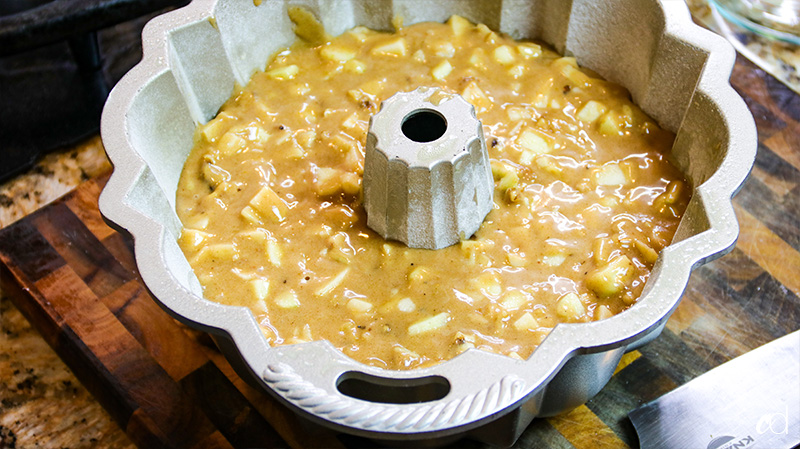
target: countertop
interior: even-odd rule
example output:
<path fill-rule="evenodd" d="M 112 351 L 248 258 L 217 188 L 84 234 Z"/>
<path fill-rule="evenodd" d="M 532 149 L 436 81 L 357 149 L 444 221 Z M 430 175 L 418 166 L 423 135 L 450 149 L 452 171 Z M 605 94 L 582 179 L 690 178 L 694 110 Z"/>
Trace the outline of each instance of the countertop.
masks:
<path fill-rule="evenodd" d="M 618 401 L 620 407 L 632 408 L 654 398 L 728 360 L 797 328 L 800 322 L 800 154 L 800 97 L 761 69 L 740 57 L 731 82 L 745 98 L 756 120 L 759 132 L 759 154 L 752 174 L 734 203 L 742 232 L 734 252 L 697 270 L 693 275 L 684 298 L 662 336 L 649 345 L 625 357 L 621 368 L 635 363 L 628 376 L 617 376 L 595 399 L 565 415 L 537 422 L 535 430 L 553 436 L 549 442 L 559 447 L 635 447 L 635 440 L 630 439 L 630 424 L 604 413 L 596 401 Z M 0 386 L 0 447 L 128 448 L 133 444 L 20 313 L 0 291 L 0 376 L 4 381 Z M 61 196 L 85 180 L 105 172 L 110 167 L 97 136 L 78 145 L 47 156 L 31 170 L 0 186 L 0 227 L 4 227 Z M 659 370 L 663 378 L 649 385 L 638 384 L 633 374 L 644 369 Z M 676 344 L 692 355 L 682 360 L 666 360 L 660 356 Z M 527 432 L 521 440 L 522 447 L 545 447 Z M 694 5 L 694 9 L 702 21 L 702 6 Z M 593 421 L 593 428 L 574 425 Z"/>

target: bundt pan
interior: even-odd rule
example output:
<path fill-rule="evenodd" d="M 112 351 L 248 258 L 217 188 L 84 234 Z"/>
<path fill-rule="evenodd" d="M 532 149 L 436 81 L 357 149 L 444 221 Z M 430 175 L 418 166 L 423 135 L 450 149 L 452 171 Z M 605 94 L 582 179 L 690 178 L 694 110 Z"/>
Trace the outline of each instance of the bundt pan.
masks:
<path fill-rule="evenodd" d="M 211 334 L 242 377 L 267 391 L 302 416 L 340 431 L 380 440 L 442 443 L 466 436 L 497 445 L 511 445 L 534 417 L 554 416 L 586 402 L 606 384 L 623 354 L 656 338 L 677 305 L 693 268 L 725 253 L 733 246 L 739 230 L 730 199 L 748 175 L 756 153 L 756 131 L 751 114 L 728 82 L 736 54 L 723 39 L 693 24 L 684 2 L 676 0 L 439 0 L 335 0 L 196 0 L 188 6 L 152 20 L 143 31 L 144 59 L 118 83 L 109 97 L 101 121 L 102 140 L 115 169 L 100 199 L 100 209 L 107 219 L 134 235 L 136 259 L 144 282 L 164 308 L 183 323 Z M 181 227 L 175 211 L 176 188 L 183 164 L 191 148 L 194 128 L 212 118 L 237 84 L 243 85 L 279 50 L 295 41 L 287 7 L 305 5 L 333 36 L 358 25 L 389 31 L 392 16 L 402 16 L 406 25 L 424 21 L 442 22 L 455 13 L 518 38 L 540 39 L 605 77 L 626 87 L 636 102 L 663 127 L 676 133 L 673 158 L 693 185 L 693 196 L 672 243 L 661 252 L 639 302 L 619 315 L 598 322 L 558 325 L 529 359 L 522 361 L 473 349 L 437 366 L 406 371 L 392 371 L 366 366 L 347 357 L 325 341 L 270 348 L 249 309 L 222 305 L 204 299 L 199 283 L 177 243 Z"/>

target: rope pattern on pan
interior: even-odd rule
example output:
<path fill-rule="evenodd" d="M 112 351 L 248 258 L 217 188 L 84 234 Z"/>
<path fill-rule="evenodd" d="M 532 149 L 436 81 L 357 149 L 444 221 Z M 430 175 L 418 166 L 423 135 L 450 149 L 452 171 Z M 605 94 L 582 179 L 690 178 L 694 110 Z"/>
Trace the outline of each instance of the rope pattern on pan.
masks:
<path fill-rule="evenodd" d="M 506 407 L 519 399 L 524 388 L 524 380 L 514 375 L 507 375 L 497 382 L 474 393 L 445 402 L 437 402 L 433 404 L 407 405 L 372 404 L 342 396 L 333 395 L 305 380 L 287 364 L 277 363 L 268 366 L 264 371 L 262 377 L 269 386 L 297 406 L 309 412 L 340 424 L 381 431 L 402 432 L 430 431 L 447 426 L 454 426 L 489 415 Z"/>

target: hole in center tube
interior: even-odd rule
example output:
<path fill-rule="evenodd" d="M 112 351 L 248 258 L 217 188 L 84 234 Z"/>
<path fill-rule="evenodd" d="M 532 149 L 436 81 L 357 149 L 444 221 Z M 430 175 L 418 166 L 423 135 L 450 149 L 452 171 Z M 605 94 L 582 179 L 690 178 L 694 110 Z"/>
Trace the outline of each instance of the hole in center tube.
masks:
<path fill-rule="evenodd" d="M 444 117 L 440 114 L 432 110 L 422 109 L 410 113 L 402 122 L 401 129 L 404 135 L 408 138 L 413 141 L 422 143 L 435 141 L 443 135 L 447 129 L 447 123 Z"/>
<path fill-rule="evenodd" d="M 341 375 L 337 382 L 337 388 L 340 393 L 353 398 L 378 403 L 405 404 L 429 402 L 444 398 L 450 391 L 450 383 L 442 376 L 431 376 L 409 379 L 396 379 L 374 376 L 359 372 L 351 371 Z"/>

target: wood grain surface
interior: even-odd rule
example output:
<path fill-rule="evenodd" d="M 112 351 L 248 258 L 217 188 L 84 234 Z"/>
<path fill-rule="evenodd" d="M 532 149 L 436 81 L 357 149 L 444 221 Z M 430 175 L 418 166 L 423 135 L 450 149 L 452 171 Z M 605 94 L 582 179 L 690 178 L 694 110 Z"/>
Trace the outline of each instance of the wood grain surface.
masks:
<path fill-rule="evenodd" d="M 265 393 L 251 388 L 238 378 L 207 336 L 177 323 L 156 305 L 142 284 L 133 261 L 131 240 L 106 226 L 97 209 L 97 198 L 108 175 L 87 181 L 63 199 L 0 231 L 0 264 L 3 290 L 139 447 L 350 447 L 373 447 L 373 442 L 338 434 L 304 422 Z M 740 57 L 731 80 L 752 111 L 759 129 L 759 149 L 753 172 L 734 202 L 742 233 L 735 249 L 728 255 L 694 271 L 680 306 L 659 338 L 639 350 L 626 354 L 608 385 L 588 403 L 556 418 L 535 420 L 514 446 L 521 448 L 597 448 L 638 447 L 627 413 L 722 363 L 800 327 L 800 97 Z M 483 447 L 478 443 L 463 440 L 452 447 Z"/>

